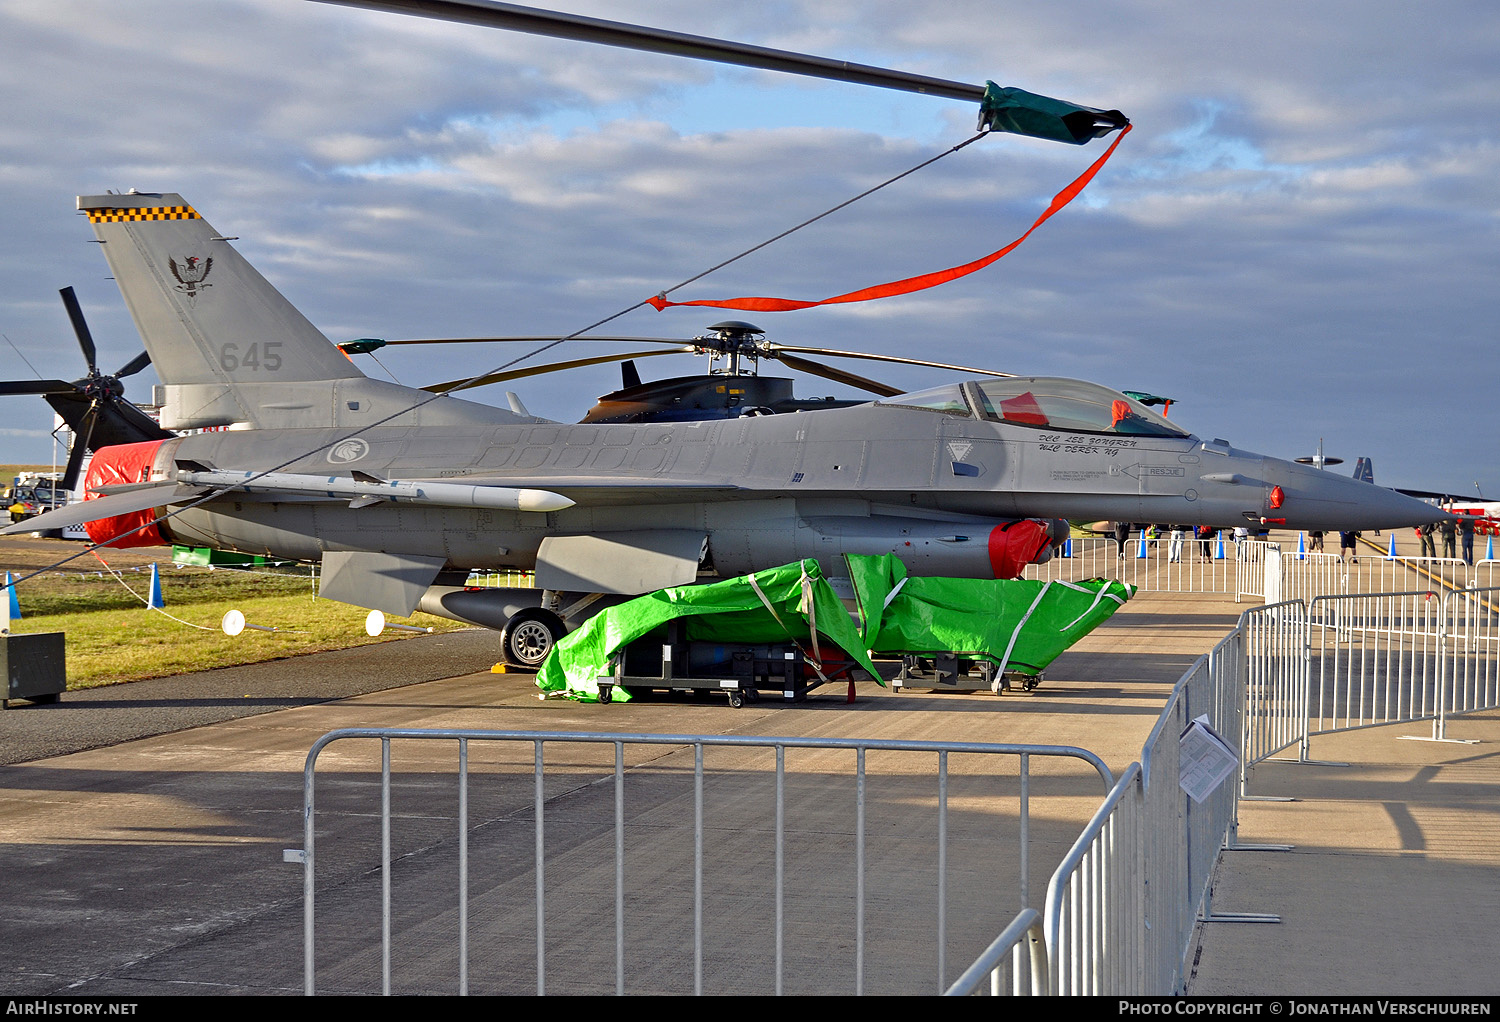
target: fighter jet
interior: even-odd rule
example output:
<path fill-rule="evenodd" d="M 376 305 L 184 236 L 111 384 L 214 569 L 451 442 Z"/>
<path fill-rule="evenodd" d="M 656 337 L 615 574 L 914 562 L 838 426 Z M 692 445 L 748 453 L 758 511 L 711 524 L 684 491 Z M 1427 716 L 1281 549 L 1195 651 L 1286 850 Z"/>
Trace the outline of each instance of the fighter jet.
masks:
<path fill-rule="evenodd" d="M 972 379 L 841 408 L 688 422 L 570 424 L 370 379 L 282 296 L 181 195 L 134 193 L 79 197 L 161 380 L 156 396 L 163 429 L 194 433 L 97 449 L 84 483 L 89 500 L 25 522 L 24 531 L 84 521 L 93 540 L 121 545 L 172 542 L 321 563 L 321 596 L 403 616 L 420 609 L 501 629 L 506 659 L 534 666 L 569 625 L 611 598 L 692 582 L 707 570 L 728 577 L 812 556 L 833 577 L 846 554 L 896 554 L 914 575 L 1014 577 L 1067 534 L 1062 519 L 1274 524 L 1291 529 L 1377 529 L 1431 521 L 1432 506 L 1386 489 L 1196 437 L 1121 392 L 1083 381 L 1038 377 Z M 461 578 L 471 569 L 535 569 L 536 590 L 464 591 Z"/>

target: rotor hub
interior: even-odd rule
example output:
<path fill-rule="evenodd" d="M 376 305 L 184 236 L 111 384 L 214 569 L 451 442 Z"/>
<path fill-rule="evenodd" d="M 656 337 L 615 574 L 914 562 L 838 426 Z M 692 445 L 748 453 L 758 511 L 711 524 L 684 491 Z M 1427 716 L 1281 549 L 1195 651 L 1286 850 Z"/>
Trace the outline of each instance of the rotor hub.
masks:
<path fill-rule="evenodd" d="M 764 347 L 765 331 L 755 325 L 742 321 L 725 321 L 709 326 L 707 335 L 694 339 L 701 349 L 711 355 L 711 374 L 733 376 L 756 375 L 758 359 L 769 353 Z M 726 359 L 726 365 L 720 367 L 716 364 L 720 358 Z M 741 360 L 748 361 L 748 366 Z"/>

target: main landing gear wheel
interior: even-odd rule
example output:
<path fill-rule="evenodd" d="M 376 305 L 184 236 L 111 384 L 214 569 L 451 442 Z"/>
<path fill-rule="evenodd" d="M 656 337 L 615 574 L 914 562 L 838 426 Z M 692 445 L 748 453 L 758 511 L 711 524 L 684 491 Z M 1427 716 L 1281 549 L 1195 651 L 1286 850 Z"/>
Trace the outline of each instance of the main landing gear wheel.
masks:
<path fill-rule="evenodd" d="M 549 611 L 537 609 L 522 610 L 510 618 L 501 634 L 502 651 L 505 662 L 511 666 L 535 670 L 545 659 L 565 630 L 561 620 Z"/>

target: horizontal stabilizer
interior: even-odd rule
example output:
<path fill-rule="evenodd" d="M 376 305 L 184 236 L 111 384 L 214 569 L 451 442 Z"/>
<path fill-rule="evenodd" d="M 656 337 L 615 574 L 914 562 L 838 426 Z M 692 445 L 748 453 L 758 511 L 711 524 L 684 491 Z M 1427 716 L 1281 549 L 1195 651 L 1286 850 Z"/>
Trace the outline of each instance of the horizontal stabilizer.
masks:
<path fill-rule="evenodd" d="M 67 505 L 0 530 L 0 535 L 20 534 L 66 527 L 137 512 L 160 506 L 187 502 L 209 491 L 207 487 L 181 486 L 175 483 L 167 483 L 144 488 L 137 488 Z"/>

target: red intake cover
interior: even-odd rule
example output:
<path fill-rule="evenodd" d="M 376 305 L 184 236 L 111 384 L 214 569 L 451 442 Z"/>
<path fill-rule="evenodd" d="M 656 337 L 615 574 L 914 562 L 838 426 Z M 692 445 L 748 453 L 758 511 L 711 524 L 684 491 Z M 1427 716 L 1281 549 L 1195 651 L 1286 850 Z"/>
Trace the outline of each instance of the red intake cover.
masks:
<path fill-rule="evenodd" d="M 991 530 L 988 542 L 988 553 L 994 577 L 998 579 L 1009 579 L 1019 577 L 1023 571 L 1052 541 L 1046 523 L 1028 519 L 1006 523 Z"/>
<path fill-rule="evenodd" d="M 94 453 L 84 483 L 84 500 L 96 499 L 100 494 L 94 491 L 103 486 L 147 482 L 157 450 L 166 441 L 150 441 L 109 447 Z M 163 545 L 167 542 L 156 525 L 149 525 L 157 516 L 151 508 L 143 511 L 88 522 L 83 526 L 94 544 L 101 544 L 124 537 L 111 545 L 118 547 Z"/>

